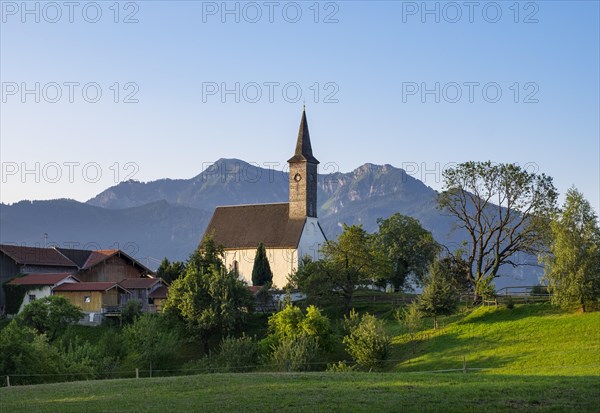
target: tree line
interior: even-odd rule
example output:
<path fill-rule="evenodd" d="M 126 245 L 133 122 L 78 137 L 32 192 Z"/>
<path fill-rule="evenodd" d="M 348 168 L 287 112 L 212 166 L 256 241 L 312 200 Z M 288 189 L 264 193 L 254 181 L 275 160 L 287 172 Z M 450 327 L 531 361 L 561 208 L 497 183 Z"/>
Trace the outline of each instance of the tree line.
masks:
<path fill-rule="evenodd" d="M 459 293 L 469 291 L 476 301 L 495 292 L 493 282 L 503 265 L 521 266 L 514 256 L 519 252 L 536 253 L 545 270 L 544 277 L 554 303 L 566 308 L 587 311 L 597 307 L 600 291 L 600 233 L 596 214 L 580 192 L 573 188 L 568 191 L 562 208 L 556 207 L 556 193 L 550 178 L 525 171 L 514 165 L 496 165 L 489 163 L 464 163 L 445 173 L 445 189 L 438 198 L 440 209 L 456 217 L 467 238 L 462 248 L 452 251 L 437 243 L 416 219 L 398 214 L 378 221 L 378 231 L 370 235 L 359 225 L 345 226 L 339 238 L 324 243 L 320 260 L 302 259 L 298 269 L 289 276 L 289 287 L 299 288 L 308 297 L 304 304 L 296 306 L 288 299 L 278 311 L 269 316 L 253 312 L 257 301 L 234 269 L 224 266 L 224 249 L 209 236 L 185 263 L 164 260 L 157 274 L 172 284 L 161 315 L 143 314 L 133 300 L 122 313 L 123 327 L 112 326 L 91 339 L 73 326 L 83 315 L 63 297 L 53 296 L 31 303 L 0 331 L 0 375 L 37 373 L 72 379 L 110 377 L 113 373 L 138 367 L 149 370 L 178 368 L 191 371 L 242 371 L 258 368 L 284 370 L 301 370 L 332 361 L 327 368 L 333 371 L 380 368 L 389 354 L 390 339 L 382 319 L 372 314 L 354 312 L 353 300 L 358 289 L 366 285 L 389 286 L 396 291 L 407 291 L 418 285 L 423 291 L 412 304 L 400 308 L 395 315 L 408 332 L 415 331 L 423 315 L 432 317 L 436 329 L 438 317 L 456 312 Z M 252 279 L 268 293 L 272 276 L 264 246 L 258 246 Z M 44 375 L 22 377 L 22 383 L 45 381 Z M 332 308 L 343 308 L 341 321 L 330 318 Z M 193 357 L 185 357 L 184 346 L 198 348 Z"/>

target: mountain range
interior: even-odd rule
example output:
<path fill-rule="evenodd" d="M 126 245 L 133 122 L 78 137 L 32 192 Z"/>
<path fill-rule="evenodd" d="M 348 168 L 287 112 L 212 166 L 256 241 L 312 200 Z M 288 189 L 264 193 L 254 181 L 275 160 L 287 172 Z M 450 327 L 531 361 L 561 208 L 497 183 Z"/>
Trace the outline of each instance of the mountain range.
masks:
<path fill-rule="evenodd" d="M 163 179 L 149 182 L 127 181 L 111 187 L 84 203 L 66 199 L 43 201 L 23 201 L 10 205 L 0 204 L 0 242 L 35 246 L 44 244 L 93 249 L 120 248 L 155 269 L 157 262 L 165 256 L 172 260 L 185 260 L 197 246 L 216 206 L 276 202 L 288 202 L 288 174 L 284 171 L 259 167 L 238 159 L 221 159 L 191 179 Z M 341 231 L 344 224 L 362 224 L 367 231 L 376 231 L 378 218 L 385 218 L 397 212 L 414 217 L 441 242 L 452 248 L 460 244 L 464 236 L 452 229 L 455 221 L 437 208 L 437 192 L 403 170 L 389 165 L 376 165 L 367 163 L 348 173 L 319 174 L 318 179 L 318 211 L 319 221 L 327 237 L 333 240 Z M 496 285 L 537 284 L 538 272 L 529 269 L 526 273 L 512 273 L 511 279 Z"/>

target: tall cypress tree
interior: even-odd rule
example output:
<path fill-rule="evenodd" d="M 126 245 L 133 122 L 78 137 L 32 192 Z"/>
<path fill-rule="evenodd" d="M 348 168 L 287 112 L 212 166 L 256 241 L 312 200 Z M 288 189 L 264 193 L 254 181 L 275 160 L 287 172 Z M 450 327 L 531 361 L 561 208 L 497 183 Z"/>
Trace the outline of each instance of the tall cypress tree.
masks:
<path fill-rule="evenodd" d="M 258 246 L 257 251 L 255 257 L 253 269 L 252 274 L 252 281 L 254 286 L 262 286 L 268 283 L 272 283 L 273 276 L 268 259 L 266 253 L 265 245 L 261 242 Z"/>

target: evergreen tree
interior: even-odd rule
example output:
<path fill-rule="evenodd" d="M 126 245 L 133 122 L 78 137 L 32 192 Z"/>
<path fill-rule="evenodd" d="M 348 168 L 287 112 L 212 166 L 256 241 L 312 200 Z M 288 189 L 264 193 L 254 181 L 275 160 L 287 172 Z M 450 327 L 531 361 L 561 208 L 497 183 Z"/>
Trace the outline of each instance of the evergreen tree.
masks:
<path fill-rule="evenodd" d="M 265 247 L 263 243 L 259 243 L 255 257 L 253 269 L 252 274 L 252 281 L 254 286 L 262 286 L 268 283 L 272 283 L 273 276 L 267 256 Z"/>
<path fill-rule="evenodd" d="M 166 282 L 170 284 L 176 279 L 182 276 L 185 272 L 185 265 L 183 262 L 175 261 L 171 262 L 165 257 L 162 261 L 157 271 L 157 277 L 161 278 Z"/>
<path fill-rule="evenodd" d="M 450 315 L 456 310 L 459 301 L 456 283 L 452 275 L 447 266 L 443 265 L 441 261 L 437 260 L 432 265 L 424 288 L 419 301 L 422 313 L 434 317 L 434 328 L 438 329 L 438 322 L 437 317 L 441 315 Z"/>
<path fill-rule="evenodd" d="M 597 217 L 589 203 L 576 188 L 571 188 L 567 193 L 562 213 L 551 224 L 552 239 L 550 246 L 551 254 L 544 256 L 545 265 L 545 276 L 549 284 L 549 291 L 553 294 L 552 302 L 564 308 L 580 307 L 584 312 L 600 295 L 600 230 L 598 226 Z"/>
<path fill-rule="evenodd" d="M 386 331 L 384 322 L 378 319 L 373 315 L 366 313 L 360 319 L 357 313 L 353 310 L 348 317 L 345 317 L 344 322 L 347 335 L 343 338 L 343 342 L 346 346 L 346 350 L 356 362 L 359 366 L 370 370 L 378 367 L 382 367 L 389 355 L 389 350 L 391 339 Z"/>

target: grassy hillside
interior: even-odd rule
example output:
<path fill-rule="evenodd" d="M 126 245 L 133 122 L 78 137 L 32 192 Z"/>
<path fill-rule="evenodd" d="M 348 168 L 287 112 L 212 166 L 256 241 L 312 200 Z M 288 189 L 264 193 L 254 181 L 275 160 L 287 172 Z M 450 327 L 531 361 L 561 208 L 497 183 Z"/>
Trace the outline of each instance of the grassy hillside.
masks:
<path fill-rule="evenodd" d="M 466 316 L 457 316 L 444 320 L 446 327 L 438 331 L 424 329 L 411 338 L 396 322 L 389 322 L 390 331 L 395 334 L 389 372 L 367 373 L 278 373 L 217 374 L 180 377 L 95 381 L 0 388 L 0 412 L 148 412 L 152 411 L 253 412 L 273 411 L 282 412 L 388 412 L 442 412 L 484 411 L 587 412 L 600 411 L 600 313 L 581 314 L 561 312 L 548 305 L 530 305 L 509 310 L 505 308 L 480 308 Z M 488 370 L 450 373 L 418 373 L 414 371 L 462 368 L 462 355 L 466 355 L 469 368 L 488 368 Z"/>
<path fill-rule="evenodd" d="M 467 358 L 467 368 L 490 368 L 485 372 L 497 374 L 558 375 L 600 375 L 600 313 L 570 313 L 559 310 L 547 304 L 518 306 L 513 309 L 489 307 L 480 308 L 461 319 L 457 315 L 446 321 L 447 326 L 438 331 L 426 330 L 420 332 L 412 339 L 395 323 L 391 325 L 391 331 L 396 334 L 391 358 L 398 361 L 390 368 L 395 371 L 423 371 L 462 368 L 463 356 Z"/>

